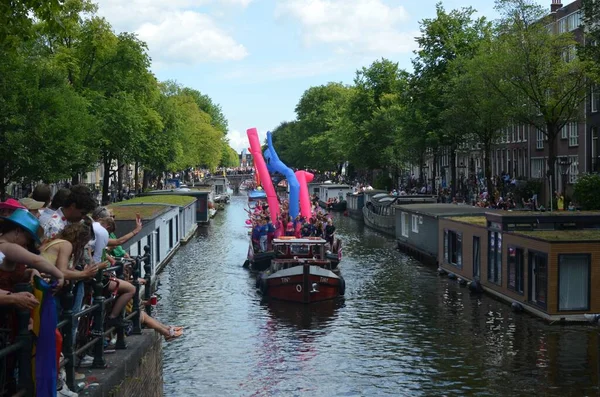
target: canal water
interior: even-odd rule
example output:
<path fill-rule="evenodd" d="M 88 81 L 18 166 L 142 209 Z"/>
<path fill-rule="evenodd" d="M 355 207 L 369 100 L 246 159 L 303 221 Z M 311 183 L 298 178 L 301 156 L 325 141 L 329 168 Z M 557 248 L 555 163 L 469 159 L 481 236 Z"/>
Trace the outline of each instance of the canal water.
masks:
<path fill-rule="evenodd" d="M 275 302 L 262 302 L 254 287 L 254 275 L 242 267 L 248 247 L 244 196 L 234 196 L 230 205 L 213 220 L 211 226 L 202 230 L 197 238 L 181 249 L 160 277 L 158 318 L 168 324 L 186 326 L 185 335 L 178 340 L 164 344 L 164 396 L 456 396 L 463 395 L 496 396 L 538 395 L 551 396 L 590 396 L 599 394 L 600 364 L 599 358 L 600 340 L 598 329 L 590 326 L 550 326 L 525 314 L 514 314 L 507 305 L 486 296 L 474 296 L 454 281 L 438 276 L 433 268 L 427 267 L 397 251 L 393 240 L 368 229 L 355 220 L 340 216 L 335 217 L 338 232 L 344 243 L 342 270 L 347 286 L 345 299 L 306 306 Z"/>

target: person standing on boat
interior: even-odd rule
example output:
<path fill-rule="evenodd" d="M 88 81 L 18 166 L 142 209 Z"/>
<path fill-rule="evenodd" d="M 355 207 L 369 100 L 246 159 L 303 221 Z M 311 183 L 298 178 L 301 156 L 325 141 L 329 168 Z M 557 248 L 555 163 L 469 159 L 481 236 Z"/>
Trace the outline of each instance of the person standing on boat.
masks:
<path fill-rule="evenodd" d="M 327 224 L 325 227 L 325 237 L 326 241 L 330 244 L 331 247 L 333 247 L 334 237 L 335 231 L 336 229 L 333 223 L 332 217 L 327 220 Z"/>
<path fill-rule="evenodd" d="M 261 252 L 265 252 L 267 251 L 267 247 L 268 229 L 267 220 L 264 218 L 260 220 L 259 235 L 260 248 Z"/>
<path fill-rule="evenodd" d="M 267 237 L 267 241 L 266 248 L 268 249 L 271 247 L 273 239 L 274 239 L 275 235 L 276 228 L 275 227 L 271 221 L 269 216 L 266 217 Z"/>
<path fill-rule="evenodd" d="M 259 252 L 260 248 L 260 230 L 261 226 L 260 224 L 260 220 L 255 220 L 253 223 L 252 233 L 251 237 L 252 239 L 252 243 L 254 252 Z"/>

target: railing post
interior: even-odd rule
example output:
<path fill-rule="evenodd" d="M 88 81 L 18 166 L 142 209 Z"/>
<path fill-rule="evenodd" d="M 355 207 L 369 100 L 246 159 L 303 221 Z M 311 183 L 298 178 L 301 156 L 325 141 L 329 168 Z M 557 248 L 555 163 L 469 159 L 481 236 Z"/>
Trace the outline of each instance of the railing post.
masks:
<path fill-rule="evenodd" d="M 74 320 L 73 316 L 74 314 L 72 310 L 74 302 L 73 289 L 74 285 L 70 285 L 66 290 L 61 299 L 62 314 L 61 319 L 69 321 L 62 327 L 63 343 L 62 348 L 63 354 L 66 360 L 65 368 L 66 376 L 66 383 L 70 390 L 75 390 L 74 368 L 75 360 L 75 351 L 74 347 L 75 343 L 73 339 L 73 324 Z"/>
<path fill-rule="evenodd" d="M 115 348 L 118 349 L 122 350 L 127 348 L 127 344 L 125 342 L 124 329 L 121 325 L 116 328 L 117 339 L 116 343 Z M 116 274 L 119 279 L 123 279 L 123 271 L 124 263 L 121 263 L 119 269 L 117 269 Z"/>
<path fill-rule="evenodd" d="M 94 322 L 93 326 L 92 337 L 101 339 L 94 345 L 94 359 L 92 365 L 95 368 L 106 368 L 106 363 L 104 357 L 104 335 L 103 337 L 104 329 L 104 303 L 105 299 L 103 295 L 103 270 L 98 270 L 97 274 L 95 278 L 93 304 L 98 305 L 96 309 L 93 313 Z"/>
<path fill-rule="evenodd" d="M 141 262 L 140 257 L 136 258 L 133 270 L 133 279 L 132 283 L 134 286 L 136 291 L 133 300 L 133 309 L 134 315 L 132 319 L 133 325 L 132 334 L 139 335 L 142 333 L 141 326 L 140 303 L 140 285 L 139 281 L 140 273 Z"/>
<path fill-rule="evenodd" d="M 22 348 L 18 350 L 18 388 L 25 391 L 25 396 L 29 397 L 34 395 L 32 365 L 32 358 L 33 340 L 30 330 L 29 332 L 30 312 L 31 311 L 19 309 L 16 311 L 17 315 L 18 334 L 15 341 L 17 343 L 22 343 Z M 32 292 L 32 287 L 28 284 L 18 284 L 14 287 L 16 292 Z"/>
<path fill-rule="evenodd" d="M 147 303 L 145 307 L 146 314 L 151 317 L 152 311 L 152 306 L 148 304 L 150 301 L 152 293 L 152 285 L 151 262 L 151 251 L 149 247 L 145 245 L 144 249 L 145 253 L 144 267 L 145 273 L 145 299 Z"/>

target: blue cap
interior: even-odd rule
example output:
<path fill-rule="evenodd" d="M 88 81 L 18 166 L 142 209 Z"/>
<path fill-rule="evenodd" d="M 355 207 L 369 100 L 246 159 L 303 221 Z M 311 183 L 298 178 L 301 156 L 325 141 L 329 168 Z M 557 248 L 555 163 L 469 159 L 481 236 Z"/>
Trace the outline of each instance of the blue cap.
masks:
<path fill-rule="evenodd" d="M 39 220 L 32 214 L 27 210 L 21 209 L 17 209 L 8 217 L 0 217 L 2 219 L 8 221 L 17 225 L 28 232 L 37 244 L 41 244 L 40 238 L 38 234 L 38 230 L 40 226 Z"/>

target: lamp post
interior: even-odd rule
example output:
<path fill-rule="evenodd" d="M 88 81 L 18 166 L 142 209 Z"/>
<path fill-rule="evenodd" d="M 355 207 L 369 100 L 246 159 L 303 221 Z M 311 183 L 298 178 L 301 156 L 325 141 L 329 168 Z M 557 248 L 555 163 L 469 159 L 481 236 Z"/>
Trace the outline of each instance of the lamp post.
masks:
<path fill-rule="evenodd" d="M 563 198 L 563 206 L 562 210 L 566 210 L 565 206 L 566 203 L 564 199 L 564 196 L 566 192 L 567 181 L 567 177 L 571 163 L 567 156 L 563 156 L 558 159 L 558 164 L 560 168 L 561 174 L 561 187 Z"/>

